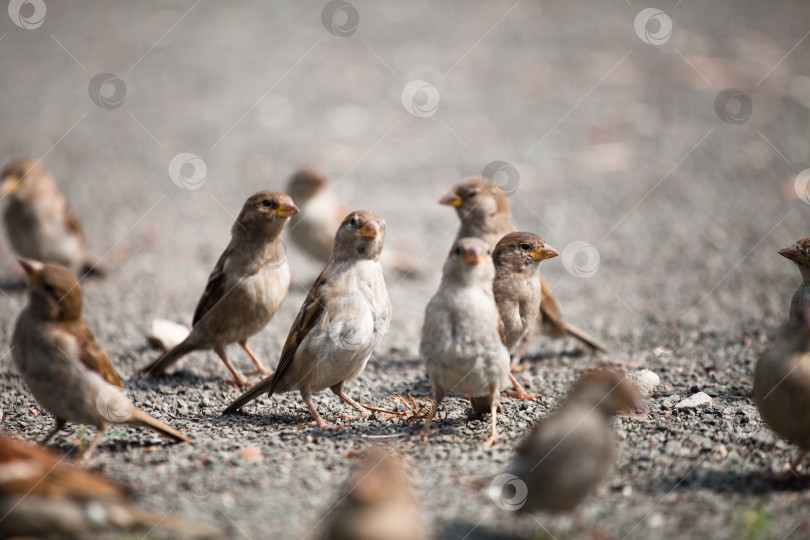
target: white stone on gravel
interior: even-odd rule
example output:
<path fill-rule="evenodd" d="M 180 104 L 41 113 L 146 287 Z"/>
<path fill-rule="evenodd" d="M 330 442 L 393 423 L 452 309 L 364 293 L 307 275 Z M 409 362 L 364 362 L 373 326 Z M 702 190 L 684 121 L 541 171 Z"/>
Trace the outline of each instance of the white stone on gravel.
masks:
<path fill-rule="evenodd" d="M 656 373 L 648 369 L 642 369 L 631 374 L 631 377 L 638 387 L 642 394 L 647 397 L 654 395 L 655 391 L 660 384 L 661 383 L 660 378 Z"/>
<path fill-rule="evenodd" d="M 168 350 L 180 343 L 188 336 L 190 330 L 183 325 L 169 320 L 161 319 L 153 319 L 150 334 L 146 337 L 152 345 Z"/>
<path fill-rule="evenodd" d="M 682 400 L 675 405 L 675 409 L 695 409 L 710 406 L 713 402 L 712 398 L 707 394 L 703 392 L 699 392 L 687 398 Z"/>

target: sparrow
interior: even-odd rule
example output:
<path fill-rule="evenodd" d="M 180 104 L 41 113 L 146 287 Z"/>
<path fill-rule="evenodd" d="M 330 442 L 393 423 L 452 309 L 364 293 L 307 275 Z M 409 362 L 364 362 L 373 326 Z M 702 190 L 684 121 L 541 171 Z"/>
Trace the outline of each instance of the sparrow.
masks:
<path fill-rule="evenodd" d="M 422 512 L 415 498 L 411 481 L 403 459 L 392 450 L 379 447 L 372 447 L 362 453 L 359 463 L 354 468 L 346 482 L 339 502 L 329 512 L 323 538 L 327 540 L 417 540 L 427 538 L 428 533 L 422 518 Z"/>
<path fill-rule="evenodd" d="M 182 342 L 140 371 L 144 375 L 160 375 L 184 356 L 193 351 L 213 349 L 234 377 L 235 383 L 243 387 L 249 384 L 230 361 L 226 353 L 226 345 L 238 343 L 255 364 L 258 373 L 266 375 L 270 374 L 247 345 L 247 340 L 266 326 L 279 308 L 287 294 L 290 282 L 290 272 L 281 238 L 283 228 L 299 210 L 288 195 L 271 191 L 260 191 L 247 199 L 231 230 L 231 239 L 209 276 L 204 292 L 198 302 L 193 316 L 191 332 Z"/>
<path fill-rule="evenodd" d="M 803 308 L 798 316 L 792 317 L 779 330 L 774 344 L 765 350 L 755 365 L 753 381 L 754 398 L 763 420 L 779 435 L 799 447 L 800 453 L 791 464 L 788 474 L 797 473 L 810 447 L 810 308 Z"/>
<path fill-rule="evenodd" d="M 36 400 L 55 417 L 55 426 L 41 443 L 46 444 L 67 422 L 93 425 L 99 430 L 84 454 L 85 459 L 90 458 L 111 423 L 122 423 L 150 428 L 177 442 L 189 442 L 188 437 L 134 406 L 126 396 L 122 381 L 82 316 L 83 297 L 81 288 L 72 273 L 65 267 L 56 264 L 20 259 L 19 262 L 27 274 L 31 283 L 28 305 L 23 309 L 17 320 L 11 342 L 11 350 L 13 363 Z"/>
<path fill-rule="evenodd" d="M 224 410 L 222 414 L 231 414 L 266 392 L 270 395 L 297 390 L 321 429 L 327 426 L 312 402 L 311 394 L 327 388 L 359 412 L 362 419 L 369 415 L 362 406 L 346 395 L 343 390 L 344 383 L 362 372 L 374 349 L 389 328 L 391 313 L 391 307 L 380 261 L 386 223 L 381 216 L 373 212 L 361 210 L 352 212 L 343 220 L 335 235 L 334 246 L 330 260 L 311 288 L 288 334 L 276 371 L 239 397 Z"/>
<path fill-rule="evenodd" d="M 493 287 L 493 291 L 503 325 L 507 349 L 511 351 L 528 335 L 540 311 L 542 288 L 539 269 L 542 261 L 560 255 L 552 247 L 548 245 L 539 236 L 526 232 L 514 232 L 506 235 L 499 240 L 492 255 L 496 271 Z M 513 368 L 515 366 L 519 357 L 515 355 L 512 361 Z"/>
<path fill-rule="evenodd" d="M 185 522 L 164 514 L 147 511 L 135 506 L 127 488 L 75 465 L 41 447 L 16 440 L 0 433 L 0 533 L 5 537 L 90 538 L 106 532 L 151 531 L 155 528 L 186 537 L 208 537 L 221 536 L 221 532 L 200 524 Z"/>
<path fill-rule="evenodd" d="M 796 291 L 791 299 L 789 315 L 791 319 L 801 316 L 803 309 L 810 306 L 810 238 L 806 238 L 796 242 L 792 245 L 779 251 L 779 254 L 793 261 L 798 267 L 802 277 L 802 283 Z"/>
<path fill-rule="evenodd" d="M 438 203 L 454 207 L 462 223 L 456 238 L 475 237 L 485 240 L 493 250 L 503 236 L 516 230 L 512 220 L 511 210 L 508 199 L 494 182 L 479 177 L 466 180 L 454 186 L 452 190 L 440 199 Z M 579 340 L 592 350 L 605 352 L 605 347 L 576 327 L 564 321 L 556 299 L 540 273 L 541 293 L 540 316 L 538 321 L 543 333 L 555 338 L 571 336 Z M 524 339 L 524 345 L 516 354 L 518 358 L 528 344 L 530 335 Z"/>
<path fill-rule="evenodd" d="M 297 246 L 309 255 L 324 264 L 328 263 L 332 252 L 334 236 L 344 218 L 351 211 L 329 188 L 329 182 L 325 174 L 314 168 L 301 168 L 290 177 L 288 185 L 288 192 L 301 208 L 301 213 L 293 218 L 288 229 L 290 236 Z M 406 253 L 388 248 L 381 256 L 381 262 L 384 268 L 392 270 L 402 277 L 418 277 L 422 275 L 418 267 L 418 261 Z"/>
<path fill-rule="evenodd" d="M 539 422 L 518 449 L 506 473 L 518 477 L 524 484 L 521 494 L 527 498 L 520 510 L 526 512 L 541 510 L 571 511 L 608 476 L 615 462 L 615 447 L 610 425 L 611 418 L 620 410 L 640 407 L 642 398 L 637 388 L 625 374 L 610 369 L 597 369 L 584 374 L 575 384 L 557 410 Z M 489 494 L 499 498 L 501 486 L 493 484 L 490 488 L 497 492 Z"/>
<path fill-rule="evenodd" d="M 78 221 L 68 206 L 65 198 L 59 191 L 51 175 L 39 161 L 21 160 L 9 163 L 0 172 L 0 199 L 6 198 L 8 202 L 3 216 L 7 234 L 14 251 L 21 257 L 60 264 L 67 267 L 75 273 L 90 273 L 101 275 L 106 271 L 98 263 L 98 258 L 88 252 L 85 237 Z"/>
<path fill-rule="evenodd" d="M 495 270 L 487 243 L 480 238 L 462 238 L 455 242 L 443 267 L 442 279 L 438 290 L 427 304 L 420 344 L 420 355 L 424 362 L 435 396 L 434 405 L 425 422 L 421 437 L 426 442 L 429 436 L 429 426 L 448 390 L 469 395 L 476 413 L 476 397 L 489 406 L 491 425 L 489 438 L 482 442 L 485 447 L 497 444 L 496 412 L 501 411 L 499 392 L 510 374 L 510 358 L 502 336 L 502 327 L 492 288 Z"/>

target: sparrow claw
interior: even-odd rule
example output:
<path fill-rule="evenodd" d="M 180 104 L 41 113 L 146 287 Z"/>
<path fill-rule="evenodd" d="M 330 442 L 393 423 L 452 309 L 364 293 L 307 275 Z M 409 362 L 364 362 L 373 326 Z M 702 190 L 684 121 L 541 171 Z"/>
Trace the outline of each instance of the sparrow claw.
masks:
<path fill-rule="evenodd" d="M 498 445 L 497 436 L 496 434 L 492 434 L 485 440 L 479 441 L 483 449 L 484 448 L 489 448 L 493 446 L 497 446 Z"/>
<path fill-rule="evenodd" d="M 531 366 L 527 364 L 514 364 L 510 366 L 510 371 L 513 373 L 519 373 L 531 370 Z"/>
<path fill-rule="evenodd" d="M 522 401 L 535 400 L 540 397 L 535 395 L 530 395 L 523 390 L 519 390 L 515 392 L 509 391 L 505 391 L 505 395 L 510 398 L 515 398 Z"/>
<path fill-rule="evenodd" d="M 248 372 L 244 372 L 244 375 L 249 376 L 261 375 L 262 376 L 268 376 L 273 374 L 273 371 L 265 370 L 267 369 L 256 369 L 256 370 Z"/>
<path fill-rule="evenodd" d="M 225 379 L 222 381 L 226 384 L 232 385 L 238 388 L 252 388 L 255 384 L 248 381 L 242 378 L 236 379 L 231 378 L 229 379 Z"/>

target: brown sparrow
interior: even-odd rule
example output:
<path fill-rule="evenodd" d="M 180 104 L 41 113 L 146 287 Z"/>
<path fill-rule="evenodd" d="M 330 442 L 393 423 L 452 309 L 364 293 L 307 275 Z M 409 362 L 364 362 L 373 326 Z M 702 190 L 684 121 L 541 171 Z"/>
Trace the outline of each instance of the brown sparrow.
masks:
<path fill-rule="evenodd" d="M 516 230 L 512 220 L 511 210 L 508 199 L 493 181 L 485 181 L 481 178 L 471 178 L 454 186 L 453 190 L 440 199 L 439 204 L 454 206 L 462 224 L 456 238 L 475 237 L 485 240 L 493 250 L 503 236 Z M 593 350 L 605 351 L 604 347 L 583 331 L 564 321 L 556 299 L 540 273 L 541 291 L 542 298 L 540 306 L 541 316 L 538 320 L 544 334 L 557 338 L 569 336 L 576 338 Z M 518 359 L 528 341 L 528 335 L 523 348 L 517 353 Z"/>
<path fill-rule="evenodd" d="M 492 288 L 495 271 L 488 244 L 479 238 L 462 238 L 455 242 L 443 267 L 443 276 L 438 290 L 426 307 L 419 354 L 423 358 L 435 396 L 435 403 L 423 426 L 422 439 L 427 441 L 430 425 L 447 391 L 467 394 L 473 399 L 473 408 L 476 413 L 476 398 L 484 398 L 491 415 L 490 437 L 483 442 L 485 447 L 497 444 L 496 412 L 500 410 L 499 393 L 510 373 L 509 353 L 502 340 L 502 327 Z"/>
<path fill-rule="evenodd" d="M 48 171 L 38 161 L 22 160 L 7 164 L 0 173 L 0 199 L 7 198 L 8 202 L 4 215 L 4 220 L 8 237 L 15 252 L 21 257 L 60 264 L 67 267 L 75 273 L 85 273 L 104 274 L 104 269 L 99 265 L 96 257 L 87 252 L 85 237 L 78 221 L 71 211 Z"/>
<path fill-rule="evenodd" d="M 796 474 L 810 448 L 810 308 L 804 308 L 798 316 L 792 317 L 778 332 L 775 343 L 762 354 L 755 366 L 753 384 L 755 402 L 763 419 L 776 433 L 799 447 L 800 453 L 791 465 L 790 471 Z"/>
<path fill-rule="evenodd" d="M 363 452 L 359 462 L 348 478 L 339 502 L 329 512 L 323 539 L 328 540 L 416 540 L 427 538 L 428 534 L 422 519 L 423 513 L 416 501 L 411 480 L 401 457 L 391 450 L 379 447 L 373 447 Z"/>
<path fill-rule="evenodd" d="M 374 349 L 389 328 L 391 308 L 380 262 L 386 222 L 378 214 L 368 211 L 355 211 L 346 216 L 336 233 L 332 254 L 329 262 L 312 287 L 293 324 L 283 348 L 277 369 L 274 373 L 243 394 L 224 410 L 222 414 L 231 414 L 264 393 L 273 394 L 298 390 L 320 428 L 325 428 L 326 424 L 311 401 L 311 394 L 327 388 L 358 411 L 363 419 L 370 414 L 343 392 L 344 382 L 356 377 L 362 372 Z"/>
<path fill-rule="evenodd" d="M 794 294 L 791 300 L 789 313 L 791 318 L 800 317 L 804 308 L 810 307 L 810 238 L 806 238 L 796 242 L 792 245 L 779 251 L 779 254 L 793 261 L 798 267 L 802 277 L 802 283 Z"/>
<path fill-rule="evenodd" d="M 324 264 L 328 263 L 332 251 L 334 235 L 350 210 L 328 187 L 328 179 L 322 172 L 311 168 L 304 168 L 295 172 L 289 180 L 288 192 L 301 208 L 301 213 L 293 218 L 288 229 L 290 236 L 297 246 L 311 256 Z M 403 252 L 387 248 L 381 255 L 381 262 L 384 268 L 392 270 L 401 276 L 416 277 L 420 275 L 417 260 Z"/>
<path fill-rule="evenodd" d="M 609 475 L 615 460 L 615 449 L 610 424 L 611 417 L 620 410 L 641 406 L 641 395 L 637 388 L 625 374 L 606 369 L 598 369 L 582 376 L 557 410 L 539 422 L 521 445 L 506 472 L 519 478 L 525 485 L 525 503 L 520 509 L 524 511 L 548 510 L 571 511 Z M 494 484 L 490 489 L 499 487 Z"/>
<path fill-rule="evenodd" d="M 542 288 L 539 271 L 542 261 L 559 255 L 538 236 L 527 232 L 514 232 L 506 235 L 499 240 L 492 255 L 496 271 L 496 275 L 493 284 L 493 291 L 504 328 L 506 346 L 511 352 L 527 336 L 540 311 Z M 514 366 L 520 358 L 516 356 L 512 358 Z"/>
<path fill-rule="evenodd" d="M 99 430 L 83 456 L 89 458 L 100 442 L 110 423 L 120 423 L 148 427 L 177 442 L 190 441 L 185 435 L 135 407 L 125 394 L 122 382 L 108 358 L 101 349 L 94 335 L 82 317 L 82 290 L 72 273 L 65 267 L 51 263 L 47 264 L 21 259 L 20 263 L 27 273 L 31 283 L 29 302 L 18 317 L 12 339 L 12 361 L 38 403 L 55 416 L 55 427 L 41 443 L 46 443 L 68 422 L 94 425 Z"/>
<path fill-rule="evenodd" d="M 274 191 L 260 191 L 247 199 L 232 228 L 230 242 L 210 274 L 205 290 L 198 302 L 192 321 L 192 330 L 186 339 L 152 363 L 141 370 L 142 374 L 160 375 L 181 358 L 192 351 L 213 349 L 232 374 L 236 383 L 241 386 L 248 384 L 227 357 L 226 346 L 237 342 L 256 365 L 257 373 L 270 374 L 248 347 L 247 340 L 265 327 L 277 311 L 287 294 L 290 281 L 290 273 L 280 234 L 290 217 L 298 213 L 298 209 L 289 196 Z"/>
<path fill-rule="evenodd" d="M 126 488 L 75 465 L 39 446 L 19 441 L 0 433 L 0 529 L 3 537 L 89 538 L 106 532 L 139 530 L 151 532 L 155 527 L 185 537 L 206 537 L 221 536 L 221 532 L 199 524 L 181 521 L 165 514 L 147 511 L 134 506 Z"/>

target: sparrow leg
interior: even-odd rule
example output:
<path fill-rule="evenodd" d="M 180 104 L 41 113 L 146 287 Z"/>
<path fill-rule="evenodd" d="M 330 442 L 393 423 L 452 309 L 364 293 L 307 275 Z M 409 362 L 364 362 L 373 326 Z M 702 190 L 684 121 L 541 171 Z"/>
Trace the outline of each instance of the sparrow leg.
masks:
<path fill-rule="evenodd" d="M 495 387 L 492 392 L 491 411 L 491 427 L 490 436 L 485 440 L 481 442 L 482 447 L 486 448 L 497 445 L 497 412 L 499 408 L 498 393 L 499 393 L 497 387 Z"/>
<path fill-rule="evenodd" d="M 245 375 L 270 375 L 273 373 L 267 370 L 249 348 L 246 341 L 245 341 L 238 343 L 244 350 L 248 355 L 256 366 L 256 370 L 252 372 L 246 372 Z"/>
<path fill-rule="evenodd" d="M 40 443 L 43 446 L 49 441 L 65 426 L 66 422 L 65 420 L 59 418 L 55 418 L 55 426 L 46 436 Z"/>
<path fill-rule="evenodd" d="M 434 417 L 436 416 L 439 406 L 443 400 L 445 395 L 445 390 L 442 388 L 437 386 L 435 390 L 435 402 L 432 409 L 426 418 L 420 438 L 421 438 L 423 442 L 427 443 L 429 437 L 430 431 L 429 427 Z"/>
<path fill-rule="evenodd" d="M 327 425 L 317 410 L 311 398 L 311 392 L 307 389 L 301 388 L 300 393 L 302 398 L 305 402 L 311 413 L 315 419 L 318 428 L 327 429 Z"/>
<path fill-rule="evenodd" d="M 233 375 L 235 383 L 239 386 L 251 386 L 236 369 L 232 364 L 227 357 L 225 349 L 222 345 L 216 345 L 214 349 L 216 353 L 220 358 Z"/>
<path fill-rule="evenodd" d="M 522 371 L 529 368 L 527 366 L 519 367 L 519 365 L 522 355 L 528 347 L 530 342 L 530 335 L 528 335 L 523 338 L 519 348 L 512 357 L 511 362 L 511 371 Z"/>
<path fill-rule="evenodd" d="M 350 405 L 360 413 L 360 419 L 367 418 L 371 413 L 367 412 L 362 406 L 346 395 L 343 391 L 343 382 L 341 382 L 336 385 L 330 387 L 330 390 L 341 399 Z M 356 420 L 358 418 L 351 418 L 352 420 Z"/>
<path fill-rule="evenodd" d="M 97 429 L 97 433 L 90 445 L 89 445 L 85 451 L 81 453 L 81 459 L 85 462 L 89 460 L 100 443 L 105 434 L 107 430 L 107 426 L 105 425 Z"/>
<path fill-rule="evenodd" d="M 516 398 L 522 401 L 531 400 L 537 399 L 538 396 L 529 395 L 522 386 L 517 380 L 510 372 L 509 375 L 510 380 L 516 388 L 516 392 L 512 392 L 506 391 L 506 396 Z"/>

